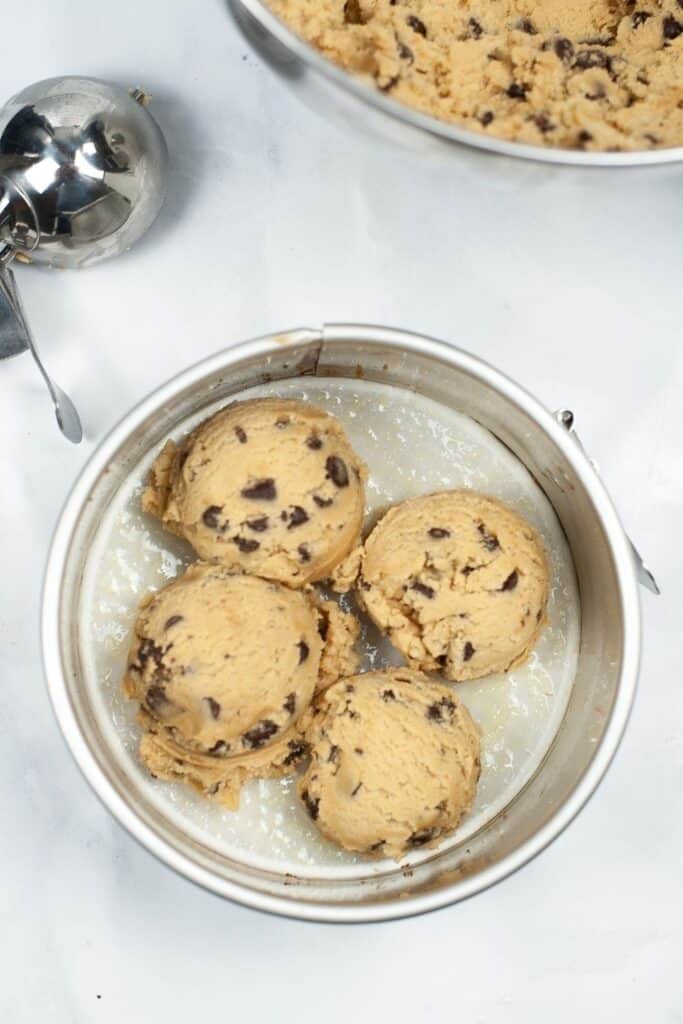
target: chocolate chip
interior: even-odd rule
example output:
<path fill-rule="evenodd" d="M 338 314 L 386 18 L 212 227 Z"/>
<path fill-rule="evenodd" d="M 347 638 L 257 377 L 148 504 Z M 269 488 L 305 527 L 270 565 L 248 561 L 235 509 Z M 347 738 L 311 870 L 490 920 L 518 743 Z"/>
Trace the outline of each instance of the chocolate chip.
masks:
<path fill-rule="evenodd" d="M 318 632 L 321 638 L 325 641 L 327 637 L 329 629 L 329 619 L 323 615 L 318 621 Z"/>
<path fill-rule="evenodd" d="M 337 763 L 339 758 L 340 750 L 339 746 L 333 744 L 330 749 L 327 759 L 328 763 Z"/>
<path fill-rule="evenodd" d="M 275 422 L 275 427 L 279 429 L 285 429 L 289 424 L 291 420 L 287 417 L 279 417 Z"/>
<path fill-rule="evenodd" d="M 220 740 L 213 745 L 208 751 L 209 756 L 221 756 L 227 753 L 230 749 L 229 745 L 224 741 Z"/>
<path fill-rule="evenodd" d="M 412 50 L 405 44 L 401 41 L 397 39 L 397 45 L 398 55 L 400 59 L 407 60 L 412 63 L 414 59 L 414 55 Z"/>
<path fill-rule="evenodd" d="M 444 696 L 441 700 L 429 706 L 426 712 L 426 717 L 431 720 L 443 722 L 444 712 L 451 714 L 455 711 L 456 705 L 450 697 Z"/>
<path fill-rule="evenodd" d="M 288 744 L 289 752 L 283 761 L 284 765 L 288 766 L 298 762 L 304 758 L 309 752 L 309 744 L 304 741 L 289 740 Z"/>
<path fill-rule="evenodd" d="M 574 54 L 574 47 L 570 40 L 564 37 L 558 37 L 553 42 L 553 49 L 557 57 L 561 60 L 567 62 L 571 60 Z"/>
<path fill-rule="evenodd" d="M 485 548 L 490 551 L 496 550 L 499 546 L 499 542 L 496 535 L 488 532 L 484 524 L 479 522 L 478 526 L 478 530 L 482 538 L 482 542 Z"/>
<path fill-rule="evenodd" d="M 145 698 L 145 702 L 149 709 L 154 712 L 160 712 L 171 703 L 163 687 L 158 685 L 152 685 L 147 690 Z"/>
<path fill-rule="evenodd" d="M 344 19 L 347 24 L 363 24 L 364 22 L 363 14 L 360 5 L 359 0 L 345 0 L 343 11 L 344 15 Z"/>
<path fill-rule="evenodd" d="M 262 747 L 274 735 L 278 732 L 278 725 L 270 719 L 264 719 L 251 729 L 244 733 L 242 737 L 244 745 L 254 750 Z"/>
<path fill-rule="evenodd" d="M 577 141 L 580 146 L 583 146 L 587 143 L 593 140 L 593 135 L 588 131 L 584 129 L 579 132 L 577 137 Z"/>
<path fill-rule="evenodd" d="M 309 520 L 308 514 L 304 508 L 298 505 L 293 507 L 289 515 L 289 523 L 287 529 L 290 530 L 298 526 L 303 524 Z"/>
<path fill-rule="evenodd" d="M 164 625 L 164 630 L 168 630 L 182 621 L 184 616 L 176 614 L 168 618 Z"/>
<path fill-rule="evenodd" d="M 368 847 L 368 852 L 376 852 L 380 850 L 385 844 L 386 840 L 379 840 Z"/>
<path fill-rule="evenodd" d="M 266 478 L 257 481 L 242 489 L 241 493 L 244 498 L 256 500 L 275 500 L 277 494 L 274 478 Z"/>
<path fill-rule="evenodd" d="M 260 546 L 260 542 L 254 539 L 248 539 L 237 536 L 233 538 L 233 542 L 238 548 L 240 552 L 247 554 L 256 551 Z"/>
<path fill-rule="evenodd" d="M 665 40 L 675 40 L 683 31 L 683 25 L 671 15 L 667 15 L 664 19 L 662 25 L 663 35 Z"/>
<path fill-rule="evenodd" d="M 208 705 L 211 714 L 214 719 L 218 719 L 220 715 L 221 710 L 221 706 L 214 698 L 209 696 L 204 698 Z"/>
<path fill-rule="evenodd" d="M 158 668 L 162 665 L 163 650 L 160 646 L 155 644 L 151 639 L 144 639 L 141 643 L 138 649 L 138 660 L 141 666 L 145 666 L 150 659 L 153 660 Z"/>
<path fill-rule="evenodd" d="M 355 693 L 355 687 L 354 685 L 349 683 L 345 687 L 345 692 L 350 693 Z"/>
<path fill-rule="evenodd" d="M 475 652 L 473 645 L 468 641 L 464 644 L 463 653 L 463 661 L 469 661 L 472 657 Z"/>
<path fill-rule="evenodd" d="M 301 562 L 305 563 L 310 562 L 312 557 L 309 546 L 305 544 L 300 544 L 297 549 Z"/>
<path fill-rule="evenodd" d="M 387 689 L 382 692 L 382 698 L 385 702 L 392 701 L 396 700 L 395 692 L 391 689 Z"/>
<path fill-rule="evenodd" d="M 224 506 L 213 505 L 206 508 L 202 515 L 202 521 L 209 529 L 219 529 L 219 516 Z"/>
<path fill-rule="evenodd" d="M 334 500 L 333 498 L 324 498 L 318 495 L 313 495 L 313 500 L 316 505 L 321 508 L 329 507 L 333 504 Z"/>
<path fill-rule="evenodd" d="M 536 622 L 539 623 L 543 617 L 543 610 L 539 609 L 536 614 Z"/>
<path fill-rule="evenodd" d="M 642 11 L 636 11 L 632 14 L 631 19 L 632 24 L 633 28 L 637 28 L 641 26 L 652 16 L 650 12 Z"/>
<path fill-rule="evenodd" d="M 517 28 L 521 31 L 525 33 L 530 35 L 534 35 L 538 34 L 537 30 L 529 18 L 521 18 L 517 24 Z"/>
<path fill-rule="evenodd" d="M 323 441 L 319 436 L 315 435 L 311 435 L 306 439 L 306 444 L 310 449 L 315 450 L 320 450 L 323 446 Z"/>
<path fill-rule="evenodd" d="M 451 536 L 450 530 L 443 528 L 433 527 L 428 530 L 428 536 L 436 539 L 440 539 L 447 538 Z"/>
<path fill-rule="evenodd" d="M 555 125 L 546 114 L 539 114 L 534 117 L 534 122 L 542 134 L 546 134 L 555 129 Z"/>
<path fill-rule="evenodd" d="M 479 118 L 480 123 L 485 127 L 492 123 L 495 115 L 492 111 L 489 110 L 482 113 Z"/>
<path fill-rule="evenodd" d="M 406 20 L 407 23 L 410 28 L 417 33 L 426 38 L 427 34 L 427 29 L 423 21 L 415 15 L 409 15 Z"/>
<path fill-rule="evenodd" d="M 408 845 L 412 847 L 419 847 L 424 845 L 434 839 L 438 834 L 438 829 L 434 828 L 429 828 L 416 831 L 408 838 Z"/>
<path fill-rule="evenodd" d="M 240 426 L 235 426 L 234 431 L 239 441 L 239 442 L 243 444 L 247 442 L 247 435 L 244 429 Z"/>
<path fill-rule="evenodd" d="M 400 75 L 396 75 L 391 78 L 383 85 L 380 86 L 380 90 L 383 92 L 390 92 L 398 83 Z"/>
<path fill-rule="evenodd" d="M 523 100 L 526 98 L 526 94 L 528 90 L 528 86 L 520 83 L 513 82 L 507 89 L 507 94 L 509 98 Z"/>
<path fill-rule="evenodd" d="M 268 529 L 269 521 L 268 516 L 263 516 L 246 521 L 246 526 L 254 532 L 263 532 Z"/>
<path fill-rule="evenodd" d="M 318 818 L 319 812 L 319 805 L 320 801 L 319 798 L 311 798 L 308 790 L 303 790 L 301 794 L 302 799 L 308 811 L 310 816 L 314 821 Z"/>
<path fill-rule="evenodd" d="M 362 786 L 362 782 L 359 782 L 356 786 L 351 793 L 351 797 L 354 797 L 358 793 Z"/>
<path fill-rule="evenodd" d="M 298 642 L 297 646 L 299 650 L 299 664 L 303 664 L 309 657 L 310 649 L 308 645 L 305 641 L 302 640 Z"/>
<path fill-rule="evenodd" d="M 483 27 L 477 19 L 473 17 L 470 17 L 468 23 L 468 28 L 470 36 L 475 39 L 479 39 L 482 35 L 484 31 Z"/>
<path fill-rule="evenodd" d="M 513 571 L 506 579 L 502 584 L 501 591 L 510 591 L 516 588 L 518 581 L 518 574 L 517 570 L 513 570 Z"/>
<path fill-rule="evenodd" d="M 283 704 L 283 709 L 290 714 L 294 714 L 296 707 L 296 696 L 294 692 L 292 692 L 287 695 Z"/>
<path fill-rule="evenodd" d="M 585 49 L 587 50 L 582 50 L 577 53 L 573 63 L 574 67 L 580 70 L 586 70 L 598 68 L 610 70 L 611 62 L 609 55 L 600 50 Z"/>
<path fill-rule="evenodd" d="M 349 480 L 348 471 L 345 462 L 339 457 L 335 455 L 331 455 L 326 460 L 325 467 L 327 476 L 339 489 L 348 486 Z"/>
<path fill-rule="evenodd" d="M 355 747 L 354 752 L 360 756 L 361 756 L 365 753 L 364 752 L 363 748 Z"/>
<path fill-rule="evenodd" d="M 447 664 L 447 654 L 442 654 L 437 656 L 436 656 L 435 660 L 440 666 L 445 667 Z"/>
<path fill-rule="evenodd" d="M 421 594 L 428 599 L 433 599 L 435 596 L 435 590 L 431 587 L 418 581 L 416 581 L 410 585 L 410 589 L 415 591 Z"/>

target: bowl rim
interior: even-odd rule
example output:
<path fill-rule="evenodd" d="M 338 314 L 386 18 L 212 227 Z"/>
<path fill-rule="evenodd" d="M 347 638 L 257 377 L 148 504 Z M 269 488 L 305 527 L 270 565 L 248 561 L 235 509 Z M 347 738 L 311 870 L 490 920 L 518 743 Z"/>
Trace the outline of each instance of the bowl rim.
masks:
<path fill-rule="evenodd" d="M 345 92 L 350 93 L 363 104 L 379 110 L 395 120 L 401 121 L 428 133 L 471 148 L 521 160 L 563 166 L 599 168 L 627 168 L 666 165 L 683 161 L 683 145 L 652 150 L 640 150 L 621 152 L 588 152 L 577 150 L 557 149 L 490 137 L 442 120 L 401 103 L 373 88 L 336 65 L 293 31 L 261 0 L 228 0 L 229 5 L 243 8 L 256 20 L 261 27 L 304 64 Z"/>
<path fill-rule="evenodd" d="M 632 553 L 615 508 L 599 476 L 570 434 L 538 400 L 495 367 L 458 347 L 412 331 L 361 324 L 333 324 L 320 330 L 305 328 L 282 331 L 226 347 L 178 373 L 151 392 L 122 417 L 97 446 L 76 479 L 59 516 L 48 555 L 43 585 L 41 623 L 43 668 L 50 700 L 63 736 L 82 774 L 108 811 L 145 848 L 173 870 L 206 889 L 245 906 L 291 918 L 330 923 L 375 922 L 418 915 L 463 900 L 499 882 L 535 857 L 567 827 L 593 794 L 614 757 L 628 721 L 636 690 L 640 656 L 640 603 Z M 263 357 L 290 344 L 300 344 L 302 340 L 334 345 L 335 339 L 372 342 L 395 352 L 407 352 L 443 360 L 492 386 L 528 414 L 561 450 L 587 491 L 605 531 L 614 565 L 624 632 L 621 673 L 610 715 L 590 764 L 563 805 L 535 833 L 505 857 L 477 873 L 436 889 L 390 900 L 356 904 L 295 900 L 256 891 L 243 884 L 220 878 L 181 851 L 141 820 L 103 773 L 81 730 L 71 702 L 61 653 L 60 628 L 63 579 L 73 533 L 93 487 L 121 444 L 158 408 L 172 402 L 177 393 L 207 377 L 250 358 Z"/>

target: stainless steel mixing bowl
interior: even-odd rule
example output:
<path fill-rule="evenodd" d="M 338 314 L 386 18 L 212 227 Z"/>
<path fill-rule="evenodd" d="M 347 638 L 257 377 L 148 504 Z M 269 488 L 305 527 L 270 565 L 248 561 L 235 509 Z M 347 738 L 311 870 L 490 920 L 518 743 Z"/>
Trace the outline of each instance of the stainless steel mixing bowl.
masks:
<path fill-rule="evenodd" d="M 572 165 L 579 168 L 651 168 L 655 165 L 669 165 L 683 160 L 683 147 L 632 152 L 589 152 L 548 148 L 498 139 L 441 121 L 396 101 L 340 68 L 289 29 L 269 8 L 265 0 L 227 0 L 229 9 L 246 38 L 288 87 L 292 88 L 306 104 L 315 107 L 325 115 L 350 124 L 354 130 L 365 129 L 372 134 L 423 151 L 452 151 L 462 161 L 467 155 L 466 147 L 486 153 L 538 162 L 548 165 Z M 516 174 L 507 159 L 499 169 L 508 174 Z M 485 169 L 490 173 L 493 169 L 489 160 Z M 477 154 L 469 153 L 475 165 Z"/>
<path fill-rule="evenodd" d="M 358 922 L 406 916 L 437 908 L 474 894 L 505 877 L 539 852 L 564 829 L 599 784 L 619 744 L 634 697 L 639 661 L 640 617 L 634 554 L 603 485 L 572 432 L 570 414 L 557 417 L 500 372 L 460 349 L 413 333 L 359 325 L 339 325 L 315 329 L 301 329 L 246 342 L 207 359 L 167 383 L 128 414 L 100 445 L 72 490 L 56 530 L 46 574 L 42 622 L 44 661 L 50 695 L 64 736 L 83 773 L 108 809 L 144 846 L 177 871 L 214 892 L 255 908 L 314 920 Z M 251 386 L 267 381 L 309 375 L 367 379 L 413 390 L 475 418 L 505 443 L 529 469 L 551 502 L 569 540 L 580 588 L 582 619 L 578 670 L 567 710 L 554 741 L 537 773 L 505 810 L 472 837 L 445 851 L 436 850 L 408 871 L 395 864 L 382 874 L 344 880 L 328 870 L 307 879 L 262 870 L 246 861 L 228 858 L 191 838 L 161 813 L 126 770 L 121 750 L 103 737 L 84 681 L 78 611 L 85 560 L 103 512 L 132 473 L 139 475 L 139 463 L 180 421 Z"/>

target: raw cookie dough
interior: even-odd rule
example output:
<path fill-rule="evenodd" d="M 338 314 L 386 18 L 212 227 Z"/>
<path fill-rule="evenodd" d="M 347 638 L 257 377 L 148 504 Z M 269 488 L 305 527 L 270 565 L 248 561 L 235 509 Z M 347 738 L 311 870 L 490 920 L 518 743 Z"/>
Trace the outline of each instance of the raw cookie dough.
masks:
<path fill-rule="evenodd" d="M 300 784 L 300 796 L 321 833 L 347 850 L 397 858 L 417 847 L 433 845 L 454 830 L 473 804 L 480 771 L 480 735 L 466 708 L 449 688 L 410 669 L 391 668 L 338 681 L 318 698 L 305 736 L 311 747 L 311 761 Z"/>
<path fill-rule="evenodd" d="M 450 680 L 461 681 L 506 671 L 524 662 L 533 648 L 544 622 L 548 591 L 548 568 L 542 544 L 532 527 L 514 511 L 497 500 L 471 491 L 450 491 L 411 499 L 391 508 L 370 533 L 360 554 L 351 555 L 345 564 L 360 562 L 359 599 L 373 620 L 414 668 L 441 672 Z M 350 575 L 339 571 L 347 584 Z"/>
<path fill-rule="evenodd" d="M 338 420 L 305 402 L 273 398 L 232 404 L 199 425 L 179 446 L 170 440 L 155 461 L 142 502 L 144 510 L 160 518 L 168 529 L 189 541 L 202 558 L 220 560 L 223 564 L 298 587 L 324 578 L 358 541 L 363 517 L 366 468 L 351 448 Z"/>
<path fill-rule="evenodd" d="M 544 146 L 598 150 L 642 150 L 683 144 L 683 12 L 677 0 L 549 0 L 463 0 L 458 4 L 435 0 L 268 0 L 273 10 L 299 34 L 342 68 L 367 80 L 390 97 L 433 116 L 485 134 Z"/>
<path fill-rule="evenodd" d="M 356 671 L 358 663 L 353 649 L 358 627 L 334 605 L 317 605 L 312 596 L 257 577 L 234 573 L 221 565 L 198 562 L 160 592 L 145 599 L 141 605 L 123 685 L 127 695 L 141 702 L 141 721 L 149 735 L 142 739 L 141 755 L 153 774 L 168 778 L 188 774 L 198 787 L 215 795 L 224 787 L 221 798 L 230 805 L 245 778 L 293 770 L 298 759 L 290 755 L 301 745 L 296 727 L 317 689 L 329 683 L 331 671 Z M 321 633 L 329 637 L 333 647 L 329 651 Z"/>

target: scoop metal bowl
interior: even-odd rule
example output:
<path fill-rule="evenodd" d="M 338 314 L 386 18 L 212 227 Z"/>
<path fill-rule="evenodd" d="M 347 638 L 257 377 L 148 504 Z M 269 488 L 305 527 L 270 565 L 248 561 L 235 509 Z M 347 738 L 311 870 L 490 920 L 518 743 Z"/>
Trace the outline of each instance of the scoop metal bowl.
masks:
<path fill-rule="evenodd" d="M 81 440 L 82 432 L 76 409 L 62 390 L 51 380 L 39 358 L 19 297 L 10 264 L 15 259 L 62 268 L 82 267 L 124 252 L 144 234 L 159 212 L 165 195 L 167 152 L 162 133 L 145 107 L 147 98 L 139 89 L 131 93 L 95 79 L 70 77 L 48 79 L 31 86 L 16 95 L 0 111 L 0 360 L 30 349 L 50 391 L 60 429 L 73 443 Z"/>
<path fill-rule="evenodd" d="M 556 417 L 508 377 L 464 351 L 420 335 L 382 327 L 341 325 L 290 331 L 250 341 L 217 354 L 171 380 L 129 413 L 100 445 L 72 491 L 56 531 L 47 567 L 42 618 L 44 663 L 50 695 L 65 738 L 85 776 L 113 815 L 154 854 L 185 876 L 219 894 L 255 908 L 315 920 L 357 922 L 402 917 L 444 906 L 485 889 L 520 867 L 560 834 L 596 789 L 618 747 L 634 697 L 640 652 L 640 617 L 637 576 L 642 571 L 601 481 L 573 432 L 573 417 L 565 410 Z M 107 739 L 98 723 L 93 693 L 86 684 L 79 624 L 79 603 L 85 563 L 103 513 L 130 478 L 139 479 L 141 463 L 179 424 L 257 383 L 312 375 L 366 379 L 412 390 L 475 418 L 506 444 L 534 476 L 555 509 L 570 544 L 580 590 L 582 618 L 578 669 L 566 713 L 541 767 L 513 801 L 475 835 L 449 849 L 433 851 L 407 872 L 398 865 L 350 879 L 325 871 L 302 878 L 263 869 L 243 858 L 225 856 L 189 835 L 162 812 L 127 769 L 120 744 Z"/>

